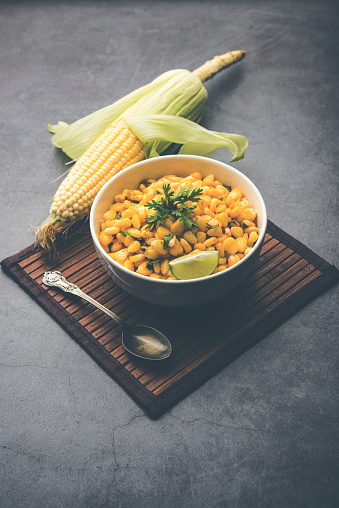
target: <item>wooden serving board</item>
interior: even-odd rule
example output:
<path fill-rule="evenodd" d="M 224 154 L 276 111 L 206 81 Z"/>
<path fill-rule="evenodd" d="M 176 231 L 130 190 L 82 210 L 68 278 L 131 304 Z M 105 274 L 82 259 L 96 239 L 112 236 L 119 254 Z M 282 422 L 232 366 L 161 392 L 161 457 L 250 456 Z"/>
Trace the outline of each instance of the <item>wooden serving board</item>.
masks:
<path fill-rule="evenodd" d="M 150 416 L 158 417 L 180 400 L 295 313 L 306 304 L 338 281 L 339 271 L 299 242 L 269 222 L 262 252 L 250 277 L 238 288 L 229 295 L 211 304 L 194 308 L 176 309 L 165 309 L 141 301 L 129 295 L 117 286 L 107 274 L 96 255 L 88 229 L 65 244 L 58 262 L 49 263 L 31 246 L 1 262 L 3 269 L 41 305 L 101 366 L 114 379 L 119 382 Z M 120 328 L 115 322 L 89 304 L 73 295 L 42 285 L 42 276 L 46 270 L 59 270 L 69 280 L 131 324 L 147 324 L 161 330 L 172 341 L 173 353 L 169 359 L 159 362 L 145 361 L 132 356 L 122 348 Z"/>

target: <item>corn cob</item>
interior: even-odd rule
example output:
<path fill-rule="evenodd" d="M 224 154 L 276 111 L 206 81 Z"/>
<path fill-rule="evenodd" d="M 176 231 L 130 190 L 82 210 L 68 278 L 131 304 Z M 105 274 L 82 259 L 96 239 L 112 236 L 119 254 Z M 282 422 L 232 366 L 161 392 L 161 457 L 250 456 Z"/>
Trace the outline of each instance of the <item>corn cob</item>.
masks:
<path fill-rule="evenodd" d="M 143 142 L 133 132 L 121 115 L 110 124 L 103 131 L 79 158 L 57 190 L 50 209 L 50 216 L 36 231 L 36 242 L 51 259 L 56 256 L 55 241 L 59 235 L 64 233 L 72 226 L 89 215 L 90 209 L 94 199 L 101 187 L 113 176 L 118 172 L 147 157 L 157 155 L 161 153 L 172 144 L 163 139 L 152 144 Z M 177 115 L 187 117 L 196 121 L 200 119 L 207 94 L 201 83 L 212 77 L 221 70 L 244 58 L 246 52 L 240 51 L 235 51 L 216 57 L 191 73 L 193 79 L 199 78 L 202 89 L 197 91 L 201 94 L 194 105 L 194 97 L 189 97 L 189 107 L 169 112 Z M 156 111 L 157 104 L 153 105 L 148 99 L 144 103 L 130 106 L 126 111 L 130 113 L 138 113 L 146 107 L 152 112 L 169 114 L 167 105 L 163 106 L 164 110 Z M 224 146 L 229 146 L 218 139 L 217 147 Z M 236 145 L 237 135 L 232 135 Z M 166 120 L 170 121 L 170 116 L 165 116 Z M 195 95 L 199 94 L 194 90 Z"/>

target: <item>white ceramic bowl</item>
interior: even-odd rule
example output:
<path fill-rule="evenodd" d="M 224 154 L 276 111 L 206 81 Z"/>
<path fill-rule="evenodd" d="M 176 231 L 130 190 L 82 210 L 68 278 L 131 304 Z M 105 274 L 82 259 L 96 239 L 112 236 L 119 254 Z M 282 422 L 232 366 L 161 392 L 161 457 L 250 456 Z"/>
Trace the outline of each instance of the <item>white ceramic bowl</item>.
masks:
<path fill-rule="evenodd" d="M 170 155 L 150 159 L 137 163 L 117 174 L 105 184 L 96 197 L 92 206 L 90 217 L 90 228 L 95 248 L 101 261 L 114 281 L 125 291 L 140 299 L 153 304 L 169 307 L 183 307 L 194 306 L 212 301 L 225 295 L 242 282 L 250 273 L 259 254 L 262 246 L 267 225 L 267 217 L 265 204 L 257 187 L 243 174 L 231 166 L 209 158 L 186 155 Z M 158 179 L 167 174 L 174 174 L 180 176 L 186 176 L 194 172 L 200 172 L 203 177 L 212 174 L 224 184 L 239 188 L 248 199 L 257 212 L 257 219 L 259 230 L 259 238 L 251 252 L 236 264 L 224 271 L 203 278 L 188 280 L 169 281 L 142 276 L 125 268 L 108 256 L 102 248 L 98 239 L 100 228 L 100 219 L 113 203 L 114 196 L 121 193 L 125 188 L 138 188 L 140 181 L 149 178 Z"/>

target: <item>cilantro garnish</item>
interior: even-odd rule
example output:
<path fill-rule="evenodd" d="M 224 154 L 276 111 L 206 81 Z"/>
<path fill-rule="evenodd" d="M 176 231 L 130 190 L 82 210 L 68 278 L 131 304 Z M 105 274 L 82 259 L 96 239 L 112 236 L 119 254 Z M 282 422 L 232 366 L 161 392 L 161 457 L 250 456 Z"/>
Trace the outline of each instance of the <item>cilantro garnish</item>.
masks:
<path fill-rule="evenodd" d="M 230 193 L 232 189 L 232 187 L 231 186 L 223 185 Z"/>
<path fill-rule="evenodd" d="M 120 231 L 120 234 L 124 237 L 131 236 L 134 240 L 138 240 L 140 239 L 135 237 L 128 231 Z"/>
<path fill-rule="evenodd" d="M 115 217 L 116 220 L 121 218 L 122 217 L 122 213 L 118 212 L 116 212 Z"/>
<path fill-rule="evenodd" d="M 164 196 L 157 202 L 154 198 L 144 206 L 154 210 L 157 212 L 146 219 L 147 224 L 146 228 L 152 231 L 167 218 L 172 216 L 173 217 L 180 220 L 185 227 L 187 224 L 190 229 L 196 224 L 192 219 L 188 217 L 196 207 L 196 203 L 190 206 L 185 203 L 188 201 L 198 202 L 203 192 L 203 188 L 185 188 L 176 194 L 171 189 L 169 184 L 164 184 L 163 188 L 164 192 Z"/>
<path fill-rule="evenodd" d="M 160 262 L 163 260 L 160 258 L 158 259 L 148 261 L 147 265 L 146 263 L 146 268 L 150 270 L 152 269 L 154 264 L 158 262 Z"/>
<path fill-rule="evenodd" d="M 143 179 L 140 183 L 140 185 L 145 185 L 146 187 L 150 185 L 152 182 L 146 179 L 144 181 Z"/>
<path fill-rule="evenodd" d="M 174 234 L 170 233 L 169 233 L 165 235 L 163 243 L 163 248 L 166 250 L 168 250 L 169 246 L 169 242 L 174 236 Z"/>

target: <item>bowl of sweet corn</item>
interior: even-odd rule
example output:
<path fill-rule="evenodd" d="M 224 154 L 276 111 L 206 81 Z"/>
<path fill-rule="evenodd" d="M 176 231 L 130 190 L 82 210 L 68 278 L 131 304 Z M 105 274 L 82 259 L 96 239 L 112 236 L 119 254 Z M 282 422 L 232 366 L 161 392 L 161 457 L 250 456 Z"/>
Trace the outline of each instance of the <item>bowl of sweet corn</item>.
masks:
<path fill-rule="evenodd" d="M 96 251 L 103 265 L 116 284 L 128 293 L 149 303 L 169 307 L 184 307 L 200 305 L 224 297 L 247 278 L 254 268 L 263 243 L 267 225 L 266 207 L 259 191 L 252 181 L 238 170 L 226 164 L 210 158 L 188 155 L 170 155 L 153 158 L 137 163 L 115 175 L 104 185 L 93 202 L 90 217 L 90 229 Z"/>

